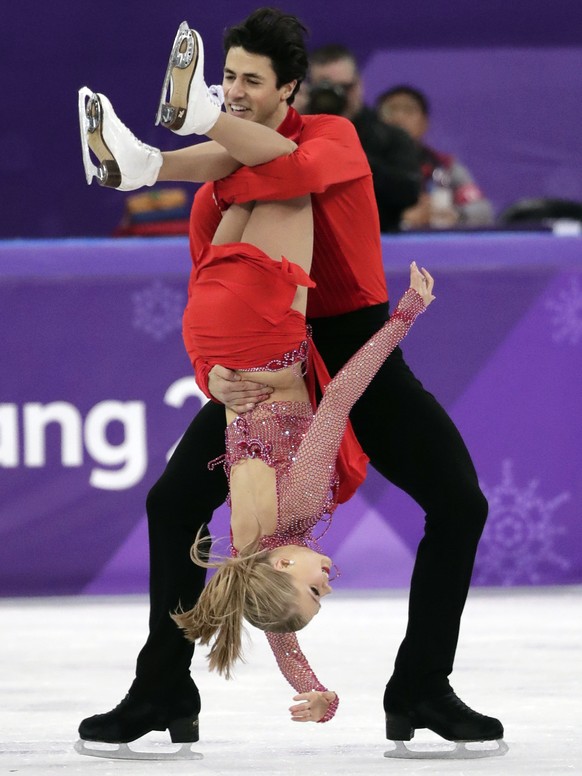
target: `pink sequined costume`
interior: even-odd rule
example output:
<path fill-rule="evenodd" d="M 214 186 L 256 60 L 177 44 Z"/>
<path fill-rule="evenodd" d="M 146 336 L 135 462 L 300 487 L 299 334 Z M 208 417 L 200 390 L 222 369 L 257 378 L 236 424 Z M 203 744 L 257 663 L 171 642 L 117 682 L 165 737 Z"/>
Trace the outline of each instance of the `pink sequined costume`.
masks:
<path fill-rule="evenodd" d="M 351 409 L 367 387 L 387 357 L 407 333 L 417 316 L 426 309 L 423 300 L 415 290 L 408 289 L 387 323 L 358 350 L 327 386 L 325 393 L 315 413 L 308 402 L 276 402 L 260 404 L 254 409 L 237 417 L 227 428 L 225 466 L 227 476 L 236 463 L 247 458 L 259 458 L 276 470 L 277 502 L 277 526 L 274 534 L 261 537 L 260 547 L 269 549 L 290 544 L 317 547 L 314 529 L 321 520 L 329 521 L 337 503 L 337 489 L 336 458 Z M 266 633 L 267 637 L 283 675 L 298 693 L 326 690 L 312 670 L 301 650 L 295 633 Z M 339 700 L 337 696 L 320 722 L 326 722 L 334 716 Z"/>

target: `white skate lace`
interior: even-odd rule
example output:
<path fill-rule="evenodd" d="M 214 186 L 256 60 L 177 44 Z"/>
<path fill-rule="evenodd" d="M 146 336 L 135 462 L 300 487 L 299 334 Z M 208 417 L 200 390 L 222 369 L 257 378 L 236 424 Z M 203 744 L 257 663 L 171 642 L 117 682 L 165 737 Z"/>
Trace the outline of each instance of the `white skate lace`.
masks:
<path fill-rule="evenodd" d="M 137 138 L 126 125 L 120 122 L 127 131 L 132 140 L 134 141 L 138 148 L 142 149 L 148 152 L 158 153 L 160 149 L 153 147 Z"/>
<path fill-rule="evenodd" d="M 153 147 L 137 138 L 133 133 L 121 120 L 116 113 L 110 100 L 104 95 L 100 93 L 94 93 L 94 95 L 99 101 L 101 105 L 101 110 L 104 114 L 106 106 L 111 111 L 112 117 L 109 118 L 117 122 L 120 127 L 124 130 L 132 141 L 136 144 L 138 148 L 146 150 L 148 152 L 152 152 L 156 153 L 160 150 L 154 147 Z M 105 98 L 106 102 L 101 98 Z"/>
<path fill-rule="evenodd" d="M 208 86 L 208 93 L 210 97 L 214 103 L 221 107 L 224 103 L 224 91 L 222 86 L 217 84 Z"/>

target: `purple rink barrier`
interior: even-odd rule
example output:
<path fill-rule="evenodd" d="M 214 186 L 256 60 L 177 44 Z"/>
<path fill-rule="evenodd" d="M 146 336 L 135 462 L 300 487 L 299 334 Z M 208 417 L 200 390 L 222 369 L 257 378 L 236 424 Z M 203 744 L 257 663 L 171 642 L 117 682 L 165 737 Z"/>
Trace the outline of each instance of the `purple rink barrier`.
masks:
<path fill-rule="evenodd" d="M 187 240 L 171 239 L 12 241 L 0 242 L 0 302 L 2 313 L 0 420 L 0 596 L 146 592 L 147 588 L 147 535 L 144 504 L 147 491 L 164 468 L 165 458 L 201 404 L 179 333 L 189 267 Z M 410 259 L 427 266 L 436 277 L 437 302 L 416 324 L 403 345 L 407 359 L 425 386 L 439 398 L 459 427 L 473 455 L 490 507 L 490 517 L 479 551 L 474 580 L 480 586 L 582 583 L 582 530 L 579 517 L 582 500 L 582 414 L 580 410 L 580 378 L 582 374 L 582 238 L 544 234 L 481 234 L 384 237 L 384 258 L 392 301 L 405 290 Z M 407 587 L 423 520 L 420 507 L 370 469 L 365 484 L 349 503 L 339 508 L 323 544 L 341 568 L 343 588 Z M 210 525 L 214 535 L 227 535 L 227 512 L 223 506 Z"/>

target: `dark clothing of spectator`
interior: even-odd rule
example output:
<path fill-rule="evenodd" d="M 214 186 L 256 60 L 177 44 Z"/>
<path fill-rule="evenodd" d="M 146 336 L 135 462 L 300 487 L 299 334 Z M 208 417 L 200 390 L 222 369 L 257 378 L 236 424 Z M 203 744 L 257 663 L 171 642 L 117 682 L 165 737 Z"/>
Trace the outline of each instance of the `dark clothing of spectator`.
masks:
<path fill-rule="evenodd" d="M 373 175 L 374 188 L 380 217 L 380 227 L 382 232 L 394 232 L 399 230 L 402 212 L 417 203 L 422 184 L 422 177 L 417 146 L 405 130 L 382 123 L 371 108 L 364 106 L 352 120 L 370 165 Z"/>

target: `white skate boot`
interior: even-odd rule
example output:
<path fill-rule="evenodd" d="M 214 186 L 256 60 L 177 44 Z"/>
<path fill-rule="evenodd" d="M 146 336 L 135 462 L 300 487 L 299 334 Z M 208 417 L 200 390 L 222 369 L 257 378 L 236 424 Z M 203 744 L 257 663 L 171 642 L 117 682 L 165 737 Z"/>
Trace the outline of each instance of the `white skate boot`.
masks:
<path fill-rule="evenodd" d="M 83 160 L 87 182 L 90 185 L 94 176 L 102 186 L 115 188 L 121 191 L 129 191 L 155 184 L 162 164 L 162 158 L 160 150 L 145 144 L 138 140 L 116 115 L 110 101 L 102 94 L 92 92 L 89 88 L 84 87 L 79 90 L 79 115 Z M 90 152 L 91 150 L 99 162 L 99 168 L 93 163 Z"/>
<path fill-rule="evenodd" d="M 204 78 L 204 49 L 201 37 L 195 30 L 190 29 L 187 22 L 182 22 L 178 29 L 171 52 L 163 86 L 155 124 L 161 124 L 179 135 L 206 134 L 216 123 L 222 107 L 221 88 L 207 87 Z"/>

